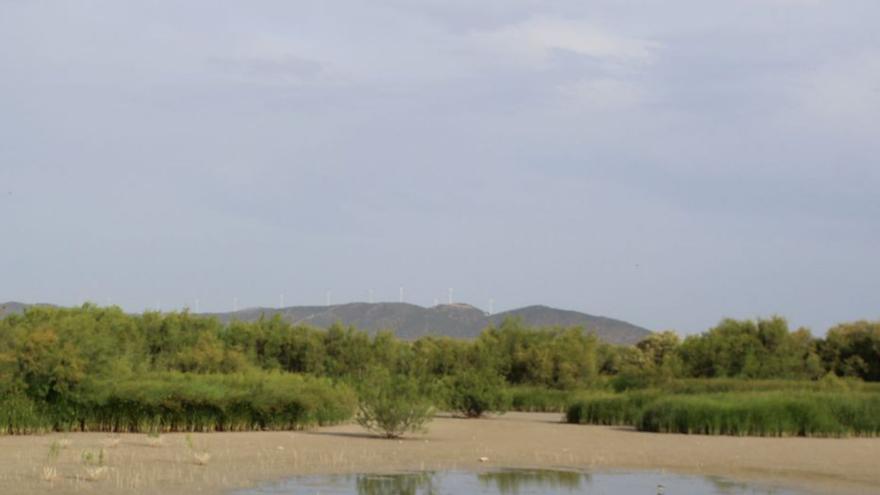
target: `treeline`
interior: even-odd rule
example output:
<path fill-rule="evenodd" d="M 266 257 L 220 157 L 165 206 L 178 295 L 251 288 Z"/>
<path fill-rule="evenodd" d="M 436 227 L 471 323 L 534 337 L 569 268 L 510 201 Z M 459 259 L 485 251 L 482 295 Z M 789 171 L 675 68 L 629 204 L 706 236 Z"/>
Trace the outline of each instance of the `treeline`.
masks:
<path fill-rule="evenodd" d="M 692 378 L 727 378 L 816 380 L 830 374 L 880 382 L 880 323 L 859 322 L 837 326 L 824 338 L 815 338 L 806 330 L 790 331 L 784 319 L 725 320 L 705 333 L 680 340 L 673 332 L 656 333 L 634 346 L 618 346 L 600 342 L 588 330 L 575 328 L 530 329 L 513 319 L 485 330 L 479 338 L 469 341 L 429 336 L 408 343 L 384 331 L 374 336 L 339 324 L 325 330 L 283 322 L 279 317 L 223 325 L 214 319 L 185 313 L 127 315 L 118 308 L 102 308 L 90 304 L 71 309 L 38 307 L 0 320 L 0 430 L 19 432 L 53 429 L 126 431 L 291 428 L 348 420 L 354 409 L 356 391 L 379 370 L 416 381 L 419 390 L 441 407 L 455 407 L 469 414 L 512 406 L 524 409 L 561 408 L 572 390 L 588 389 L 642 389 Z M 504 388 L 515 391 L 502 397 L 497 393 Z"/>
<path fill-rule="evenodd" d="M 704 333 L 687 337 L 682 342 L 674 332 L 655 333 L 637 344 L 635 348 L 617 348 L 617 359 L 607 371 L 646 377 L 776 379 L 780 378 L 815 380 L 829 373 L 842 377 L 848 377 L 871 381 L 880 381 L 880 322 L 860 322 L 841 324 L 829 330 L 825 338 L 814 338 L 806 328 L 790 331 L 786 319 L 775 317 L 769 319 L 743 320 L 724 319 L 720 324 Z"/>

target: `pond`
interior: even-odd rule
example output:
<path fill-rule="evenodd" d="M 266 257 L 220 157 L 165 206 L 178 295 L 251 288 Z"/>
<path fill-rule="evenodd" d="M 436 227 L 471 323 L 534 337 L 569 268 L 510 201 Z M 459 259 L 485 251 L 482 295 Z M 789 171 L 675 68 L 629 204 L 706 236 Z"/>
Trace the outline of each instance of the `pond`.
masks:
<path fill-rule="evenodd" d="M 441 495 L 476 494 L 499 495 L 560 495 L 578 493 L 598 494 L 695 495 L 713 494 L 734 495 L 796 495 L 801 492 L 775 488 L 754 486 L 718 478 L 690 476 L 656 472 L 606 472 L 592 473 L 576 471 L 537 470 L 527 469 L 504 469 L 495 471 L 479 472 L 445 471 L 396 474 L 371 474 L 293 477 L 280 482 L 238 492 L 234 495 L 320 494 L 325 495 Z"/>

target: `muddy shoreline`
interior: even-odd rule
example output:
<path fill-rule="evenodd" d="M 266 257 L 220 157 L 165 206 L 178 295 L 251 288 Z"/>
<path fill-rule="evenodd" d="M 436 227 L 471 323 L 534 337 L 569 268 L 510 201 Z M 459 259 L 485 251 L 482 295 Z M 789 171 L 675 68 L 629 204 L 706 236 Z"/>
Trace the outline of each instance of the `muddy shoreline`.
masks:
<path fill-rule="evenodd" d="M 164 434 L 159 445 L 145 435 L 130 434 L 114 436 L 100 433 L 56 434 L 34 436 L 0 437 L 0 493 L 30 494 L 105 493 L 185 495 L 192 493 L 221 494 L 300 474 L 346 474 L 350 473 L 458 470 L 484 470 L 496 468 L 552 468 L 600 471 L 647 470 L 720 477 L 824 493 L 880 493 L 880 439 L 752 438 L 695 436 L 643 433 L 624 428 L 561 424 L 559 414 L 509 413 L 504 416 L 474 420 L 441 416 L 430 423 L 428 433 L 399 440 L 374 438 L 355 425 L 343 425 L 302 432 L 264 432 L 192 434 L 188 443 L 185 434 Z M 99 471 L 96 481 L 90 479 L 82 454 L 104 450 L 106 470 Z M 50 456 L 52 443 L 65 445 L 55 459 Z M 209 454 L 203 466 L 197 455 Z"/>

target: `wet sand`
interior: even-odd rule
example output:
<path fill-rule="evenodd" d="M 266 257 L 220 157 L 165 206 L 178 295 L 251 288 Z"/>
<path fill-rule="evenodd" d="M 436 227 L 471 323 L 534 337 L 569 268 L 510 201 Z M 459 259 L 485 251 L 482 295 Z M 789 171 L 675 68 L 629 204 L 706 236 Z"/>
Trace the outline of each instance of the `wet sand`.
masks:
<path fill-rule="evenodd" d="M 0 437 L 0 494 L 57 494 L 76 493 L 181 495 L 195 493 L 219 494 L 298 474 L 317 474 L 427 470 L 483 470 L 506 467 L 606 470 L 650 470 L 723 477 L 743 481 L 796 488 L 818 493 L 880 493 L 880 439 L 739 438 L 640 433 L 624 428 L 561 424 L 559 414 L 509 413 L 503 416 L 476 420 L 440 416 L 430 424 L 428 433 L 399 440 L 385 440 L 367 434 L 357 425 L 344 425 L 303 432 L 215 433 L 190 435 L 195 450 L 211 454 L 205 465 L 199 465 L 183 434 L 163 434 L 161 446 L 152 445 L 148 436 L 133 434 L 115 436 L 99 433 L 57 434 L 36 436 Z M 107 469 L 92 482 L 82 460 L 83 451 L 105 450 Z M 50 446 L 57 441 L 66 445 L 56 459 L 49 459 Z M 54 468 L 55 480 L 45 480 Z"/>

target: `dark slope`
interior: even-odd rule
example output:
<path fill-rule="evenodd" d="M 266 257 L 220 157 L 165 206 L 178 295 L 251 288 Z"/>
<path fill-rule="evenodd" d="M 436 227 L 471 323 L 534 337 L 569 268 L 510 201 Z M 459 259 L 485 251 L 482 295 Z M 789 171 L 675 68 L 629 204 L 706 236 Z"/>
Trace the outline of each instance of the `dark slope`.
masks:
<path fill-rule="evenodd" d="M 595 332 L 601 340 L 613 343 L 634 344 L 650 334 L 649 330 L 624 321 L 567 310 L 563 310 L 540 305 L 535 305 L 517 309 L 493 315 L 489 318 L 492 323 L 498 325 L 507 317 L 520 318 L 526 325 L 536 327 L 559 326 L 567 327 L 578 326 Z"/>
<path fill-rule="evenodd" d="M 373 333 L 380 330 L 391 330 L 401 338 L 412 339 L 427 335 L 441 335 L 460 338 L 470 338 L 478 335 L 488 324 L 485 313 L 472 306 L 460 304 L 435 306 L 428 308 L 406 303 L 352 303 L 344 305 L 293 307 L 279 309 L 267 308 L 253 308 L 231 313 L 218 313 L 212 314 L 225 323 L 232 320 L 251 321 L 258 319 L 262 315 L 267 318 L 279 313 L 287 321 L 325 327 L 337 322 Z"/>

